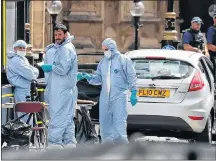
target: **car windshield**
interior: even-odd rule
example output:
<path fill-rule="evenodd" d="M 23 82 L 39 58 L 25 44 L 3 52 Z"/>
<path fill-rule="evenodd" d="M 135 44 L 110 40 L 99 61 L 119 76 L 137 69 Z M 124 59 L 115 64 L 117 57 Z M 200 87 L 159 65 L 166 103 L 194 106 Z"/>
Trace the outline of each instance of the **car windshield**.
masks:
<path fill-rule="evenodd" d="M 178 60 L 171 60 L 163 59 L 165 60 L 157 59 L 141 59 L 137 60 L 133 60 L 134 65 L 136 70 L 136 74 L 139 79 L 155 79 L 153 78 L 162 79 L 169 79 L 184 78 L 189 77 L 193 70 L 193 67 L 189 64 L 185 62 Z"/>

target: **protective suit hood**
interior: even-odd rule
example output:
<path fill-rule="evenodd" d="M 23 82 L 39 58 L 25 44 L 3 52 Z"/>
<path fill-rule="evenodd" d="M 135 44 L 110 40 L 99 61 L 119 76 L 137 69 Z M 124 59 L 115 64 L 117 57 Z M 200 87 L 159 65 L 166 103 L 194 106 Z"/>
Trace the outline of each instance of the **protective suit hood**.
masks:
<path fill-rule="evenodd" d="M 55 44 L 53 43 L 45 47 L 45 53 L 50 49 L 53 47 L 55 47 Z"/>
<path fill-rule="evenodd" d="M 74 38 L 74 35 L 70 35 L 70 34 L 71 33 L 67 32 L 68 37 L 67 36 L 66 42 L 68 38 L 70 40 L 70 38 L 72 42 Z"/>
<path fill-rule="evenodd" d="M 117 46 L 116 41 L 111 38 L 108 38 L 106 39 L 102 42 L 102 45 L 107 47 L 111 52 L 112 54 L 110 58 L 112 58 L 114 55 L 119 54 L 121 53 L 119 52 Z"/>
<path fill-rule="evenodd" d="M 71 43 L 74 38 L 74 36 L 69 34 L 68 35 L 68 36 L 62 44 L 58 46 L 62 46 L 68 43 Z"/>
<path fill-rule="evenodd" d="M 71 43 L 72 43 L 72 41 L 74 38 L 74 36 L 69 34 L 68 32 L 68 36 L 63 43 L 59 45 L 60 44 L 55 44 L 55 46 L 59 48 L 60 47 L 66 44 Z"/>
<path fill-rule="evenodd" d="M 17 55 L 14 51 L 9 51 L 7 54 L 7 58 L 10 59 Z"/>
<path fill-rule="evenodd" d="M 68 36 L 63 43 L 59 45 L 60 44 L 55 44 L 53 43 L 45 47 L 45 52 L 46 52 L 51 48 L 56 47 L 54 48 L 59 48 L 59 47 L 64 45 L 68 43 L 71 43 L 73 40 L 74 39 L 74 35 L 70 35 L 68 32 Z"/>

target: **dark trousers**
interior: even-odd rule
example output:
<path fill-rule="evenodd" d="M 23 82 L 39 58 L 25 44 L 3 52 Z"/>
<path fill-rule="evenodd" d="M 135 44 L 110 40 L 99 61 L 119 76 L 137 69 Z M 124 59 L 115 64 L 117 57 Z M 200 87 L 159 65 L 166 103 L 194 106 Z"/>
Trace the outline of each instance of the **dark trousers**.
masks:
<path fill-rule="evenodd" d="M 214 83 L 216 83 L 216 55 L 212 56 L 214 55 L 210 55 L 210 59 L 213 64 L 213 68 L 214 78 Z"/>

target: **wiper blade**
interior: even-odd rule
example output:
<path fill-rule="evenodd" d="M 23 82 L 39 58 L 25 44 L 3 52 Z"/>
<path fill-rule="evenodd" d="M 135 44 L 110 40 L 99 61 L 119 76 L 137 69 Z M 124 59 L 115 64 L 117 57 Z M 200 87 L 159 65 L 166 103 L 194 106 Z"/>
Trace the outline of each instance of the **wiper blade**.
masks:
<path fill-rule="evenodd" d="M 156 76 L 151 78 L 152 80 L 159 79 L 181 79 L 181 77 L 175 76 Z"/>

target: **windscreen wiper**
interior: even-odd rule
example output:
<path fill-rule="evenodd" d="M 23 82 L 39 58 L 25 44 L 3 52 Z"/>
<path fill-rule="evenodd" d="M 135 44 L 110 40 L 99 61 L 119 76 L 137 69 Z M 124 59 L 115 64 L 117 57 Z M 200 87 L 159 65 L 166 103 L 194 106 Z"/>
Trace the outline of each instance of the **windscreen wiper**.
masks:
<path fill-rule="evenodd" d="M 181 79 L 183 77 L 173 76 L 156 76 L 151 78 L 152 80 L 159 79 Z"/>

